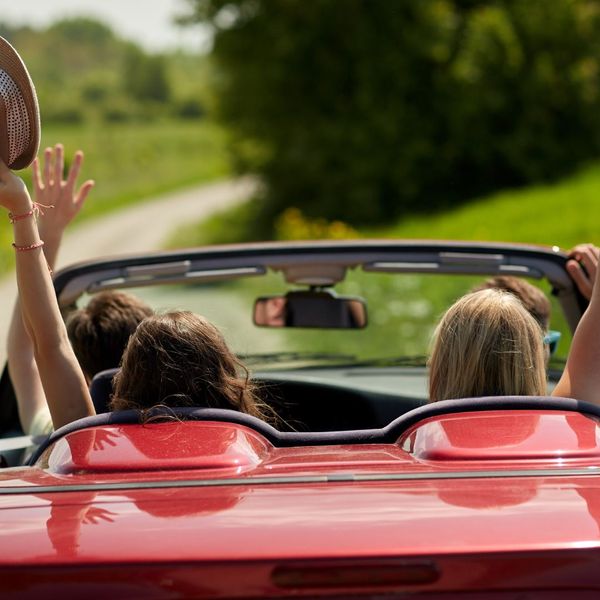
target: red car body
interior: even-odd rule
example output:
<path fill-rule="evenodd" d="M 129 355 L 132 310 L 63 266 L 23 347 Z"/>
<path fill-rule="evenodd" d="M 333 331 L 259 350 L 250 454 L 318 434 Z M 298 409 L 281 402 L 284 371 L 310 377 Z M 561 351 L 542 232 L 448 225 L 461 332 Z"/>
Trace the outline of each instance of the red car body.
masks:
<path fill-rule="evenodd" d="M 346 354 L 329 356 L 324 366 L 317 364 L 325 350 L 312 342 L 307 358 L 294 347 L 284 354 L 287 366 L 253 367 L 253 375 L 270 389 L 280 385 L 293 412 L 285 417 L 307 424 L 304 431 L 280 431 L 247 415 L 212 409 L 184 409 L 141 424 L 137 412 L 108 413 L 67 425 L 45 442 L 30 465 L 0 470 L 0 596 L 8 599 L 75 598 L 334 598 L 530 599 L 599 598 L 600 587 L 600 408 L 572 400 L 547 397 L 467 399 L 424 405 L 425 365 L 413 362 L 359 360 L 352 366 Z M 66 307 L 83 295 L 107 289 L 192 282 L 194 294 L 206 284 L 238 294 L 239 287 L 223 288 L 223 279 L 281 273 L 287 284 L 337 286 L 356 272 L 365 279 L 416 273 L 483 276 L 509 274 L 547 280 L 557 296 L 571 331 L 581 316 L 582 302 L 564 268 L 565 256 L 554 250 L 508 245 L 384 241 L 269 244 L 201 249 L 85 263 L 57 274 L 55 284 L 60 303 Z M 409 296 L 411 287 L 359 287 L 364 279 L 356 279 L 356 288 L 373 304 L 389 288 L 398 311 L 398 299 L 414 307 L 416 320 L 424 307 Z M 379 321 L 376 307 L 373 326 L 351 334 L 388 336 L 392 326 Z M 8 406 L 9 388 L 0 384 L 0 404 Z M 217 317 L 227 306 L 223 301 L 214 304 Z M 386 337 L 382 346 L 394 350 L 396 342 Z M 200 299 L 202 307 L 210 310 L 209 295 Z M 250 330 L 251 345 L 258 342 L 259 333 Z M 272 351 L 258 358 L 282 358 Z M 290 361 L 303 359 L 298 368 Z"/>
<path fill-rule="evenodd" d="M 600 428 L 593 408 L 549 399 L 514 399 L 509 410 L 505 399 L 473 412 L 465 401 L 447 402 L 420 410 L 423 414 L 391 443 L 361 439 L 359 443 L 329 443 L 317 434 L 313 446 L 307 433 L 304 445 L 275 446 L 261 432 L 241 423 L 209 421 L 101 425 L 74 430 L 51 443 L 33 467 L 9 469 L 0 474 L 1 534 L 0 573 L 4 598 L 37 598 L 46 591 L 54 597 L 119 598 L 222 598 L 414 595 L 439 598 L 521 598 L 593 598 L 600 592 Z"/>

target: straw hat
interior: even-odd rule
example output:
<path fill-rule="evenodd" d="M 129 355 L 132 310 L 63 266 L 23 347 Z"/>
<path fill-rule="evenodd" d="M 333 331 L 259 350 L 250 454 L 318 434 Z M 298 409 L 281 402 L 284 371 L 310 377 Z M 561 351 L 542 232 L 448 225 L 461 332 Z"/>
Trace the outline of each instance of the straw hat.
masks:
<path fill-rule="evenodd" d="M 34 86 L 24 63 L 14 48 L 4 39 L 0 36 L 0 158 L 13 170 L 23 169 L 30 165 L 38 152 L 40 137 L 40 121 L 38 104 Z"/>

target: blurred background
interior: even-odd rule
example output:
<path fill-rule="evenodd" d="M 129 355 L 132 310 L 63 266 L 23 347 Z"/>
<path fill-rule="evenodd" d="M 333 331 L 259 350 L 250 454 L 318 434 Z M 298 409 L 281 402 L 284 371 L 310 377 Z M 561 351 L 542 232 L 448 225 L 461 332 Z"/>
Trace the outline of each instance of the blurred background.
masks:
<path fill-rule="evenodd" d="M 197 223 L 190 223 L 171 238 L 170 246 L 266 239 L 336 238 L 377 236 L 530 242 L 566 247 L 585 241 L 600 243 L 600 0 L 144 0 L 20 0 L 0 0 L 0 33 L 20 51 L 36 84 L 42 113 L 44 145 L 63 142 L 69 150 L 86 149 L 86 175 L 97 180 L 95 199 L 80 218 L 88 219 L 165 192 L 243 174 L 256 175 L 263 184 L 247 202 Z M 8 269 L 13 259 L 4 242 L 0 246 L 0 268 Z"/>

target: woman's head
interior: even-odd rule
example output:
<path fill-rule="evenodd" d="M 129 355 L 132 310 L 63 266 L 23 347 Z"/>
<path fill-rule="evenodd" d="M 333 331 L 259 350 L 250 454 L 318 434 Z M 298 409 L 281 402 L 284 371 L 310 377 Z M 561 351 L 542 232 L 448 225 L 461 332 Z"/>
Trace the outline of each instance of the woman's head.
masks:
<path fill-rule="evenodd" d="M 494 289 L 487 289 L 465 295 L 449 308 L 436 328 L 429 364 L 429 387 L 430 401 L 470 397 L 504 395 L 544 395 L 546 391 L 545 360 L 542 330 L 536 321 L 513 294 Z"/>
<path fill-rule="evenodd" d="M 68 335 L 76 356 L 86 377 L 91 380 L 96 373 L 118 366 L 130 336 L 135 330 L 141 321 L 153 313 L 152 308 L 136 296 L 119 291 L 106 291 L 94 295 L 86 306 L 75 311 L 68 316 L 66 324 Z"/>
<path fill-rule="evenodd" d="M 114 397 L 111 404 L 113 411 L 132 408 L 143 409 L 158 405 L 177 406 L 196 406 L 237 410 L 259 417 L 263 417 L 252 392 L 247 371 L 230 350 L 218 329 L 205 319 L 190 312 L 172 312 L 151 316 L 142 322 L 131 337 L 124 353 L 120 371 L 115 378 Z"/>

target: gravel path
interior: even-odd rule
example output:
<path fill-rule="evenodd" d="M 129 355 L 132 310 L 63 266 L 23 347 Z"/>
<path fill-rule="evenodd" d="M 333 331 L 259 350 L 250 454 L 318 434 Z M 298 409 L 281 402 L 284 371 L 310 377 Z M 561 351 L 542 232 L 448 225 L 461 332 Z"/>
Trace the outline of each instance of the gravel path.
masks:
<path fill-rule="evenodd" d="M 66 231 L 56 269 L 71 263 L 106 256 L 158 250 L 174 229 L 183 224 L 200 220 L 248 199 L 256 188 L 256 182 L 250 178 L 217 182 L 150 199 L 146 202 L 91 220 Z M 6 358 L 5 343 L 12 307 L 16 293 L 15 274 L 11 274 L 0 280 L 0 296 L 3 300 L 3 309 L 0 313 L 0 365 L 4 364 Z M 87 202 L 94 202 L 93 195 Z"/>

